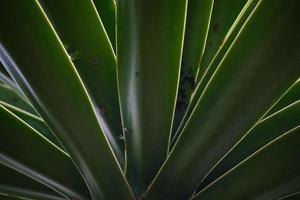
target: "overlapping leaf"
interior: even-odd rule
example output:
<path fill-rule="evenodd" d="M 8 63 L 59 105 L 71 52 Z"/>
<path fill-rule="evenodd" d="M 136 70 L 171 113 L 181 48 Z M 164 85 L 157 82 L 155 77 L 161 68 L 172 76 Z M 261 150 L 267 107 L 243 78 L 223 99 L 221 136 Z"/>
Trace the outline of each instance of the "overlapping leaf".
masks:
<path fill-rule="evenodd" d="M 119 139 L 122 135 L 122 128 L 118 98 L 116 71 L 116 59 L 111 45 L 104 28 L 91 0 L 82 1 L 82 0 L 65 1 L 41 0 L 46 13 L 53 24 L 69 55 L 80 75 L 86 87 L 98 114 L 103 129 L 108 139 L 121 166 L 124 166 L 124 141 Z M 59 1 L 59 6 L 56 5 Z M 106 16 L 107 13 L 102 13 Z"/>
<path fill-rule="evenodd" d="M 118 76 L 122 114 L 126 142 L 127 164 L 127 175 L 129 182 L 133 185 L 136 192 L 140 193 L 146 188 L 157 172 L 167 155 L 168 143 L 175 108 L 176 94 L 178 86 L 181 57 L 186 14 L 187 0 L 162 0 L 158 1 L 138 0 L 129 0 L 127 1 L 118 1 L 117 6 L 117 42 Z"/>
<path fill-rule="evenodd" d="M 18 196 L 31 199 L 48 200 L 61 200 L 65 199 L 57 193 L 38 182 L 2 164 L 0 164 L 0 193 Z"/>
<path fill-rule="evenodd" d="M 85 183 L 81 177 L 75 166 L 67 155 L 40 135 L 19 119 L 9 111 L 0 105 L 0 119 L 1 123 L 0 130 L 1 135 L 0 146 L 0 163 L 12 168 L 44 184 L 70 199 L 74 198 L 83 199 L 88 199 L 89 195 Z"/>
<path fill-rule="evenodd" d="M 191 114 L 196 105 L 198 100 L 202 94 L 211 77 L 224 57 L 229 48 L 247 19 L 248 19 L 249 15 L 254 12 L 254 10 L 257 5 L 259 1 L 257 0 L 249 0 L 245 5 L 228 32 L 218 50 L 215 54 L 210 63 L 197 82 L 196 88 L 194 90 L 192 96 L 189 101 L 185 112 L 179 127 L 176 129 L 176 133 L 172 139 L 172 148 L 179 135 Z M 225 14 L 229 11 L 224 10 L 221 14 Z M 217 14 L 220 11 L 217 9 Z M 214 34 L 216 33 L 211 33 Z"/>
<path fill-rule="evenodd" d="M 188 199 L 199 183 L 211 169 L 264 115 L 272 106 L 298 78 L 300 74 L 299 46 L 295 41 L 300 41 L 300 28 L 294 24 L 300 16 L 297 10 L 299 2 L 293 0 L 293 7 L 281 0 L 275 2 L 270 0 L 263 0 L 247 22 L 230 48 L 205 89 L 172 151 L 145 195 L 145 200 L 160 199 Z M 179 185 L 181 189 L 175 190 Z"/>
<path fill-rule="evenodd" d="M 260 199 L 265 200 L 274 199 L 278 199 L 286 195 L 293 193 L 298 192 L 300 187 L 300 173 L 299 168 L 300 156 L 299 158 L 300 148 L 299 144 L 300 136 L 300 127 L 297 127 L 276 140 L 270 143 L 253 155 L 219 179 L 210 185 L 192 199 L 193 200 L 220 199 L 219 198 L 235 200 L 244 199 Z"/>
<path fill-rule="evenodd" d="M 108 35 L 110 39 L 112 46 L 115 47 L 116 45 L 116 34 L 115 29 L 116 31 L 116 25 L 115 21 L 116 17 L 116 4 L 115 0 L 93 0 L 103 24 Z"/>
<path fill-rule="evenodd" d="M 256 126 L 243 138 L 241 142 L 234 147 L 210 173 L 204 180 L 200 185 L 199 189 L 203 188 L 242 161 L 262 147 L 278 137 L 282 135 L 292 129 L 300 125 L 300 101 L 298 101 L 293 104 L 285 108 L 279 112 L 272 115 L 264 119 Z"/>
<path fill-rule="evenodd" d="M 175 113 L 172 131 L 174 133 L 176 132 L 177 128 L 181 121 L 184 114 L 189 103 L 190 99 L 192 93 L 195 88 L 196 83 L 196 75 L 198 71 L 200 63 L 201 57 L 203 56 L 208 30 L 209 30 L 210 20 L 213 4 L 214 0 L 206 0 L 202 1 L 189 1 L 188 6 L 186 24 L 183 53 L 182 57 L 180 79 L 179 88 L 177 96 L 176 112 Z"/>
<path fill-rule="evenodd" d="M 107 138 L 100 126 L 99 120 L 88 94 L 59 38 L 58 38 L 37 1 L 7 1 L 0 8 L 0 23 L 1 27 L 8 27 L 0 31 L 1 51 L 1 61 L 43 118 L 59 139 L 69 154 L 87 183 L 94 199 L 132 199 L 131 193 L 121 169 L 113 153 Z M 118 187 L 113 189 L 111 185 L 118 185 Z"/>

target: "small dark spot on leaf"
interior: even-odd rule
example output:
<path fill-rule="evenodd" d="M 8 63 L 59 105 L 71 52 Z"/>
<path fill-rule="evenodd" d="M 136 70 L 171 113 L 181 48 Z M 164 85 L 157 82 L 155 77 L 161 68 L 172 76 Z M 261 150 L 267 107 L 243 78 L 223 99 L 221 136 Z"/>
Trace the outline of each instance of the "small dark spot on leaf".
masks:
<path fill-rule="evenodd" d="M 93 59 L 92 62 L 93 65 L 98 65 L 98 63 L 96 59 Z"/>
<path fill-rule="evenodd" d="M 218 32 L 219 28 L 219 25 L 217 23 L 213 25 L 212 30 L 214 33 Z"/>

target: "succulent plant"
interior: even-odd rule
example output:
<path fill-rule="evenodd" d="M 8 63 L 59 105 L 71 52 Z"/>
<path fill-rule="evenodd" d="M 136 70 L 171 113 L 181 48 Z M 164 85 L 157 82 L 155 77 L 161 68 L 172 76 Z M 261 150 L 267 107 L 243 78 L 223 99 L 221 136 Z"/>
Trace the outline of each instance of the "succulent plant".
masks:
<path fill-rule="evenodd" d="M 8 0 L 0 3 L 0 156 L 0 199 L 69 200 L 240 200 L 300 199 L 300 11 L 300 1 L 293 0 L 95 0 Z"/>

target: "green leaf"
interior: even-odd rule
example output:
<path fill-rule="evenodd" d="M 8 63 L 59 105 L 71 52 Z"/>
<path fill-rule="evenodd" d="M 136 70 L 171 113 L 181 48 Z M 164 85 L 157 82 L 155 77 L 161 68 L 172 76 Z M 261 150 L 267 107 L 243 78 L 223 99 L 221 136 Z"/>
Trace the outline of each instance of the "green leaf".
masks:
<path fill-rule="evenodd" d="M 96 111 L 93 106 L 86 90 L 76 70 L 62 44 L 50 24 L 37 1 L 6 1 L 0 8 L 0 26 L 8 28 L 1 30 L 0 37 L 1 44 L 0 49 L 0 59 L 26 95 L 51 129 L 57 136 L 84 177 L 94 199 L 131 199 L 132 197 L 130 190 L 120 167 L 114 155 L 107 139 L 100 126 Z M 111 188 L 111 185 L 117 185 L 118 187 Z"/>
<path fill-rule="evenodd" d="M 70 56 L 84 83 L 92 99 L 101 120 L 101 124 L 108 139 L 121 166 L 124 166 L 124 141 L 119 139 L 122 134 L 122 128 L 119 105 L 116 72 L 116 61 L 114 53 L 101 21 L 91 0 L 56 1 L 52 0 L 40 0 L 46 12 L 54 26 L 58 34 Z"/>
<path fill-rule="evenodd" d="M 36 115 L 36 112 L 32 106 L 30 105 L 13 90 L 7 85 L 3 84 L 0 83 L 0 102 L 3 102 L 14 106 L 25 111 L 30 113 L 34 115 Z"/>
<path fill-rule="evenodd" d="M 278 200 L 299 200 L 300 196 L 300 191 L 295 192 L 297 193 L 290 194 L 283 197 Z"/>
<path fill-rule="evenodd" d="M 0 200 L 34 200 L 34 199 L 29 199 L 25 198 L 26 199 L 18 197 L 14 196 L 12 196 L 5 194 L 1 194 L 0 192 Z M 39 199 L 35 199 L 35 200 L 37 200 Z"/>
<path fill-rule="evenodd" d="M 7 71 L 1 62 L 0 63 L 0 73 L 7 77 L 9 77 L 9 75 Z M 0 79 L 1 81 L 3 80 L 1 79 Z"/>
<path fill-rule="evenodd" d="M 300 140 L 300 127 L 298 127 L 270 143 L 237 166 L 199 193 L 193 200 L 220 199 L 220 198 L 225 199 L 237 200 L 242 199 L 277 199 L 285 195 L 298 191 L 300 187 L 300 173 L 299 168 L 300 156 L 299 158 L 300 150 L 299 142 Z"/>
<path fill-rule="evenodd" d="M 239 14 L 242 10 L 245 5 L 248 1 L 246 0 L 215 0 L 214 3 L 213 8 L 210 25 L 205 49 L 204 54 L 200 62 L 200 66 L 199 71 L 197 75 L 197 80 L 200 80 L 207 68 L 209 64 L 219 49 L 221 47 L 228 32 L 234 23 Z"/>
<path fill-rule="evenodd" d="M 218 164 L 208 175 L 202 182 L 199 187 L 199 190 L 202 189 L 235 166 L 259 149 L 278 137 L 299 125 L 300 125 L 300 100 L 293 104 L 274 114 L 264 119 L 256 126 L 235 146 Z"/>
<path fill-rule="evenodd" d="M 246 4 L 232 26 L 224 39 L 224 40 L 218 51 L 216 53 L 210 64 L 202 77 L 198 83 L 196 88 L 191 98 L 183 118 L 180 124 L 180 125 L 176 131 L 176 133 L 172 139 L 171 147 L 174 147 L 173 146 L 178 138 L 179 134 L 186 123 L 196 105 L 198 100 L 202 94 L 204 89 L 209 81 L 211 77 L 224 57 L 224 56 L 234 40 L 247 19 L 249 18 L 250 14 L 254 12 L 254 8 L 257 6 L 258 0 L 251 0 L 246 3 Z"/>
<path fill-rule="evenodd" d="M 16 93 L 22 98 L 26 101 L 28 101 L 24 96 L 20 89 L 19 88 L 11 78 L 9 74 L 8 74 L 6 69 L 4 67 L 0 61 L 0 84 L 4 84 L 8 86 Z"/>
<path fill-rule="evenodd" d="M 28 198 L 43 200 L 61 200 L 65 199 L 57 193 L 38 182 L 12 169 L 2 164 L 0 164 L 0 195 L 1 193 Z"/>
<path fill-rule="evenodd" d="M 263 0 L 250 18 L 246 23 L 224 58 L 205 89 L 173 149 L 145 195 L 145 200 L 164 199 L 188 199 L 196 188 L 199 183 L 216 164 L 264 115 L 299 77 L 300 73 L 300 47 L 296 41 L 300 41 L 300 27 L 296 25 L 300 15 L 297 8 L 300 6 L 300 2 L 296 0 L 290 1 L 288 5 L 284 0 L 273 1 L 269 0 Z M 180 184 L 180 190 L 176 189 Z"/>
<path fill-rule="evenodd" d="M 195 86 L 195 80 L 196 74 L 199 68 L 201 57 L 203 56 L 210 20 L 213 4 L 213 0 L 196 1 L 189 1 L 188 6 L 186 24 L 183 53 L 182 58 L 181 64 L 180 83 L 177 98 L 176 112 L 175 113 L 172 131 L 175 132 L 185 112 L 191 96 Z"/>
<path fill-rule="evenodd" d="M 126 142 L 127 164 L 127 176 L 129 181 L 133 186 L 136 193 L 141 193 L 154 177 L 167 155 L 168 144 L 175 108 L 176 96 L 178 85 L 185 24 L 187 0 L 169 0 L 151 1 L 145 0 L 139 1 L 137 0 L 117 1 L 117 44 L 118 66 L 118 75 L 122 114 Z"/>
<path fill-rule="evenodd" d="M 116 45 L 116 22 L 115 24 L 116 18 L 116 4 L 115 0 L 93 0 L 94 3 L 97 9 L 99 15 L 105 28 L 106 32 L 108 35 L 110 39 L 112 46 L 115 47 Z"/>
<path fill-rule="evenodd" d="M 6 84 L 10 86 L 13 85 L 15 86 L 14 82 L 13 82 L 4 66 L 3 66 L 1 62 L 0 63 L 0 83 L 2 84 Z"/>
<path fill-rule="evenodd" d="M 299 78 L 296 82 L 287 92 L 272 108 L 267 114 L 266 116 L 267 116 L 271 115 L 288 106 L 291 104 L 295 103 L 296 101 L 300 100 L 300 80 Z"/>
<path fill-rule="evenodd" d="M 0 119 L 1 123 L 0 130 L 1 134 L 0 147 L 0 163 L 1 163 L 22 173 L 44 184 L 65 196 L 70 198 L 87 199 L 89 198 L 88 191 L 84 182 L 70 158 L 63 152 L 38 133 L 36 132 L 18 118 L 12 113 L 0 105 Z"/>
<path fill-rule="evenodd" d="M 61 144 L 60 143 L 57 139 L 56 137 L 41 118 L 37 116 L 35 111 L 32 107 L 31 105 L 30 105 L 13 90 L 7 85 L 1 84 L 0 82 L 0 104 L 2 105 L 9 110 L 19 117 L 44 136 L 56 145 L 62 148 Z"/>
<path fill-rule="evenodd" d="M 58 140 L 54 133 L 50 130 L 46 123 L 39 117 L 25 111 L 14 106 L 1 101 L 0 100 L 0 104 L 13 113 L 21 119 L 25 121 L 29 126 L 34 129 L 48 139 L 57 146 L 62 149 L 64 149 L 61 144 Z"/>

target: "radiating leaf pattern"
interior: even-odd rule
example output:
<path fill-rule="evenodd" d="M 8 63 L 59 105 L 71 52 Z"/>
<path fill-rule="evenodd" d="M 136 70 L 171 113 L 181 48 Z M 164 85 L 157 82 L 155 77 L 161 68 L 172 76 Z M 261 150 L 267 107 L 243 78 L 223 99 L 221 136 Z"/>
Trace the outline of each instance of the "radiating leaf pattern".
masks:
<path fill-rule="evenodd" d="M 148 189 L 145 200 L 156 199 L 188 199 L 199 183 L 211 169 L 264 115 L 270 108 L 300 76 L 300 46 L 294 40 L 300 41 L 300 28 L 295 26 L 293 20 L 300 17 L 299 13 L 296 8 L 285 4 L 285 0 L 279 1 L 263 0 L 256 11 L 247 22 L 229 50 L 211 79 L 181 133 L 170 154 L 156 177 Z M 174 190 L 180 184 L 180 190 Z M 262 33 L 270 31 L 268 35 Z"/>
<path fill-rule="evenodd" d="M 300 173 L 298 164 L 300 160 L 299 154 L 300 150 L 299 142 L 300 136 L 300 127 L 297 127 L 276 140 L 270 143 L 236 167 L 219 179 L 210 185 L 197 195 L 193 200 L 198 200 L 215 199 L 219 197 L 219 192 L 222 191 L 222 198 L 235 200 L 236 199 L 277 199 L 285 195 L 292 193 L 297 192 L 300 186 Z"/>
<path fill-rule="evenodd" d="M 300 145 L 300 16 L 300 2 L 296 0 L 129 0 L 8 0 L 0 3 L 0 199 L 11 200 L 23 199 L 38 200 L 210 200 L 216 199 L 233 200 L 273 199 L 286 200 L 299 199 L 300 183 L 299 163 Z"/>
<path fill-rule="evenodd" d="M 57 8 L 57 1 L 49 0 L 40 0 L 47 14 L 64 45 L 69 55 L 89 93 L 100 119 L 100 122 L 107 137 L 121 166 L 124 166 L 124 141 L 119 139 L 122 134 L 122 128 L 118 98 L 116 72 L 116 58 L 104 28 L 91 0 L 84 1 L 80 0 L 66 1 L 59 2 L 60 6 Z M 81 12 L 80 16 L 77 12 Z M 73 25 L 75 22 L 76 26 Z"/>
<path fill-rule="evenodd" d="M 0 163 L 12 168 L 48 186 L 66 197 L 84 199 L 89 197 L 88 191 L 84 182 L 72 161 L 67 155 L 44 138 L 6 109 L 0 105 L 0 119 L 2 123 L 0 129 L 1 134 L 0 147 Z M 48 157 L 41 162 L 44 156 Z"/>
<path fill-rule="evenodd" d="M 126 144 L 127 162 L 126 171 L 129 182 L 133 184 L 135 192 L 142 193 L 154 177 L 167 155 L 168 144 L 174 112 L 179 76 L 182 48 L 187 1 L 185 0 L 163 0 L 154 2 L 146 0 L 131 0 L 127 1 L 118 1 L 117 5 L 118 9 L 117 16 L 117 50 L 119 91 Z M 153 15 L 153 10 L 155 10 L 155 15 Z"/>
<path fill-rule="evenodd" d="M 42 185 L 36 181 L 2 164 L 0 164 L 0 193 L 2 194 L 6 194 L 24 197 L 27 198 L 46 200 L 62 200 L 65 199 L 54 191 Z"/>

